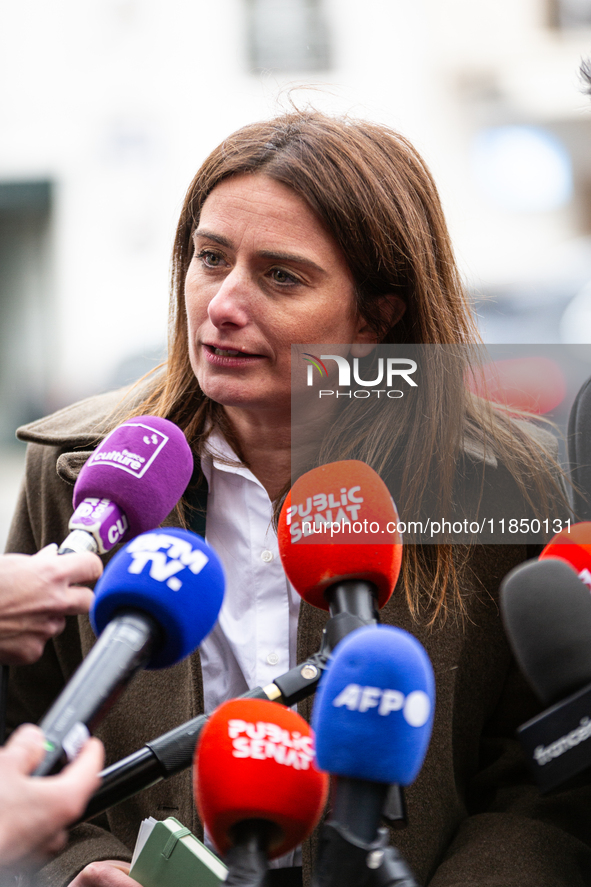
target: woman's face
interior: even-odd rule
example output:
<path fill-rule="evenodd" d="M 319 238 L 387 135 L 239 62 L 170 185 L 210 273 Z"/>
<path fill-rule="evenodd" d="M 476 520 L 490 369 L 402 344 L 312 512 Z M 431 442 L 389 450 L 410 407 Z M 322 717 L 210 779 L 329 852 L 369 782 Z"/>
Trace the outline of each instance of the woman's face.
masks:
<path fill-rule="evenodd" d="M 228 407 L 283 412 L 291 403 L 291 344 L 358 343 L 360 348 L 375 342 L 375 336 L 355 311 L 353 279 L 341 251 L 304 200 L 289 188 L 262 174 L 235 176 L 220 183 L 206 199 L 194 237 L 194 254 L 186 276 L 186 306 L 188 321 L 190 362 L 202 389 L 210 398 Z"/>

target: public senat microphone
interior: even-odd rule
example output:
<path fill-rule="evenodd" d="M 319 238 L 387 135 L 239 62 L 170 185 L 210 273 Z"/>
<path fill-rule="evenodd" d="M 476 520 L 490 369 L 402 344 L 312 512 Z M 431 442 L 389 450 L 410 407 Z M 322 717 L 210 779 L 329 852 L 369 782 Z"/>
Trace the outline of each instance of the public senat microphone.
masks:
<path fill-rule="evenodd" d="M 331 817 L 323 828 L 314 887 L 357 887 L 369 877 L 377 853 L 383 852 L 382 864 L 398 872 L 398 878 L 389 882 L 411 887 L 415 882 L 409 870 L 393 848 L 386 850 L 383 833 L 379 826 L 385 798 L 391 784 L 408 785 L 418 776 L 430 740 L 434 711 L 435 684 L 432 666 L 423 646 L 407 631 L 389 626 L 374 626 L 359 629 L 340 642 L 319 685 L 314 706 L 312 723 L 315 733 L 318 766 L 337 777 Z"/>
<path fill-rule="evenodd" d="M 219 558 L 201 537 L 183 529 L 167 528 L 140 535 L 118 552 L 106 567 L 96 586 L 94 603 L 90 615 L 92 627 L 100 637 L 40 724 L 46 738 L 47 754 L 34 774 L 47 775 L 66 759 L 74 757 L 87 736 L 114 703 L 126 685 L 140 668 L 163 668 L 174 664 L 189 655 L 211 631 L 217 619 L 224 593 L 224 574 Z"/>
<path fill-rule="evenodd" d="M 262 887 L 265 883 L 268 859 L 276 858 L 296 848 L 311 832 L 321 816 L 328 790 L 328 778 L 315 767 L 313 737 L 310 726 L 295 712 L 270 701 L 237 699 L 222 704 L 212 715 L 202 731 L 195 753 L 194 781 L 196 802 L 200 816 L 229 869 L 226 885 L 249 887 Z"/>
<path fill-rule="evenodd" d="M 83 467 L 74 487 L 73 503 L 75 510 L 69 522 L 70 533 L 61 546 L 58 553 L 89 550 L 102 555 L 120 542 L 128 540 L 159 525 L 178 502 L 190 481 L 193 469 L 193 456 L 183 433 L 174 423 L 156 416 L 143 416 L 128 420 L 113 430 L 93 453 Z"/>
<path fill-rule="evenodd" d="M 566 562 L 576 571 L 580 580 L 591 590 L 591 522 L 581 522 L 570 525 L 564 530 L 556 534 L 553 538 L 545 547 L 539 556 L 540 560 L 551 558 L 557 558 Z"/>
<path fill-rule="evenodd" d="M 546 792 L 585 770 L 591 763 L 591 597 L 587 588 L 567 563 L 554 557 L 538 561 L 529 561 L 510 572 L 501 585 L 501 610 L 506 630 L 517 661 L 527 679 L 543 703 L 550 707 L 518 729 L 518 734 L 532 772 L 542 791 Z"/>
<path fill-rule="evenodd" d="M 287 577 L 303 599 L 314 606 L 329 611 L 332 618 L 327 626 L 326 644 L 331 650 L 338 641 L 352 630 L 363 625 L 375 624 L 378 620 L 377 609 L 383 607 L 390 597 L 399 575 L 402 556 L 402 541 L 398 528 L 398 515 L 388 488 L 373 469 L 361 461 L 348 460 L 328 464 L 311 470 L 296 481 L 287 497 L 281 512 L 278 528 L 279 551 Z"/>

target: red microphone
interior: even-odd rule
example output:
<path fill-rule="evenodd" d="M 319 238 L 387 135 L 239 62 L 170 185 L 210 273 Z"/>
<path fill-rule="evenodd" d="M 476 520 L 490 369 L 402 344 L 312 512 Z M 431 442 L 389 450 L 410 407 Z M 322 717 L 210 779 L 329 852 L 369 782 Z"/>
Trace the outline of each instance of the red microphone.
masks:
<path fill-rule="evenodd" d="M 555 535 L 551 541 L 547 544 L 538 559 L 556 558 L 564 561 L 576 571 L 581 581 L 591 590 L 591 522 L 579 522 Z"/>
<path fill-rule="evenodd" d="M 330 598 L 336 585 L 353 580 L 372 585 L 378 607 L 383 607 L 390 597 L 399 575 L 402 556 L 402 539 L 398 529 L 398 514 L 388 488 L 373 469 L 361 461 L 348 460 L 331 463 L 311 470 L 296 481 L 287 497 L 281 512 L 278 528 L 279 549 L 284 569 L 289 579 L 304 600 L 319 608 L 332 611 Z"/>
<path fill-rule="evenodd" d="M 200 734 L 194 760 L 194 790 L 198 812 L 219 852 L 224 855 L 229 870 L 227 883 L 231 884 L 239 872 L 248 877 L 238 883 L 263 884 L 268 861 L 295 849 L 314 829 L 324 808 L 328 790 L 328 775 L 316 769 L 312 729 L 298 714 L 275 703 L 262 700 L 235 699 L 222 704 L 212 715 Z"/>

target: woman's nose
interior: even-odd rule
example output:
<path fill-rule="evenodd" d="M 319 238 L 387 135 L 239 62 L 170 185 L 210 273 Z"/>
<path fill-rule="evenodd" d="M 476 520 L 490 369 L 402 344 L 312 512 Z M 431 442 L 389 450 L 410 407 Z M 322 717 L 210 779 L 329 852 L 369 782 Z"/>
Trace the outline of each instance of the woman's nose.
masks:
<path fill-rule="evenodd" d="M 211 300 L 208 307 L 208 315 L 210 320 L 215 327 L 219 328 L 229 324 L 240 327 L 246 325 L 249 319 L 249 300 L 250 282 L 245 274 L 235 267 L 225 277 L 218 290 Z"/>

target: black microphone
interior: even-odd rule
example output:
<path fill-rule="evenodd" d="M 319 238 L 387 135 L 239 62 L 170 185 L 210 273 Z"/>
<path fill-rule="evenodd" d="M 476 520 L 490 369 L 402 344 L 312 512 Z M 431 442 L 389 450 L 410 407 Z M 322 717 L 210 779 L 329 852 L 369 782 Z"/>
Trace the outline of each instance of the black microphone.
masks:
<path fill-rule="evenodd" d="M 510 572 L 501 585 L 501 610 L 506 630 L 518 664 L 539 698 L 549 708 L 519 728 L 518 735 L 531 770 L 542 792 L 547 792 L 586 770 L 591 763 L 591 622 L 591 595 L 576 573 L 565 561 L 549 558 L 542 561 L 529 561 Z"/>
<path fill-rule="evenodd" d="M 90 732 L 104 716 L 140 668 L 161 668 L 174 664 L 190 654 L 213 628 L 223 600 L 224 576 L 218 557 L 201 537 L 182 529 L 159 529 L 135 538 L 111 560 L 97 585 L 90 621 L 100 638 L 40 723 L 46 739 L 46 755 L 34 773 L 41 776 L 51 773 L 67 759 L 74 758 Z"/>
<path fill-rule="evenodd" d="M 195 747 L 201 731 L 208 720 L 208 715 L 202 714 L 171 730 L 146 744 L 139 750 L 104 769 L 101 773 L 101 785 L 91 798 L 79 822 L 91 819 L 144 790 L 192 766 Z M 242 694 L 239 699 L 258 699 L 276 702 L 289 707 L 314 693 L 321 676 L 327 665 L 327 656 L 316 654 L 288 671 L 263 688 L 257 687 Z M 393 815 L 400 809 L 395 806 Z"/>

